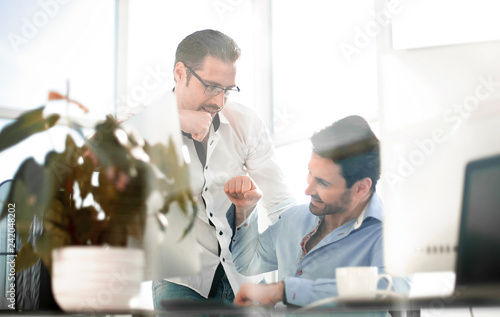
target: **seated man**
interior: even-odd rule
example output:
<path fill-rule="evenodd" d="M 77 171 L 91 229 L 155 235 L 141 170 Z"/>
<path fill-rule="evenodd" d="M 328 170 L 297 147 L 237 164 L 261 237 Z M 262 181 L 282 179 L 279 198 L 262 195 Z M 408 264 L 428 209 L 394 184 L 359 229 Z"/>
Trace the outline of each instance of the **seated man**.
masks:
<path fill-rule="evenodd" d="M 309 163 L 308 186 L 305 193 L 311 196 L 310 204 L 293 207 L 282 214 L 277 222 L 260 235 L 258 231 L 256 205 L 262 195 L 251 179 L 245 176 L 239 176 L 227 182 L 225 190 L 235 209 L 228 212 L 228 221 L 236 226 L 232 246 L 233 260 L 239 273 L 253 275 L 278 269 L 278 283 L 268 284 L 243 284 L 233 303 L 246 306 L 255 304 L 270 306 L 282 301 L 287 304 L 303 306 L 325 298 L 337 296 L 335 273 L 336 267 L 359 266 L 376 266 L 380 274 L 384 272 L 382 221 L 382 204 L 374 188 L 380 176 L 379 142 L 366 121 L 358 116 L 349 116 L 314 134 L 312 140 L 313 152 Z M 395 291 L 408 292 L 408 284 L 402 279 L 393 278 Z"/>

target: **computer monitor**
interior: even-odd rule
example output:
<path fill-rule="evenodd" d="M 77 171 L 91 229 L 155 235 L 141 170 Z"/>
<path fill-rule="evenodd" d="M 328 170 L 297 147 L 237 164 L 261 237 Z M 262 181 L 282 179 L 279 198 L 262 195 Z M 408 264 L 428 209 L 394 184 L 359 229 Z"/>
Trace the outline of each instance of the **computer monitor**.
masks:
<path fill-rule="evenodd" d="M 500 232 L 499 228 L 500 222 L 500 154 L 472 161 L 467 164 L 465 172 L 463 196 L 456 267 L 456 286 L 467 286 L 500 285 Z"/>
<path fill-rule="evenodd" d="M 200 258 L 194 226 L 186 236 L 182 237 L 189 223 L 189 218 L 184 215 L 180 207 L 175 203 L 171 204 L 166 217 L 168 224 L 165 231 L 163 230 L 156 215 L 163 202 L 163 198 L 157 194 L 153 194 L 148 201 L 148 216 L 146 226 L 146 232 L 144 240 L 144 245 L 148 270 L 145 275 L 152 280 L 198 273 L 201 268 Z M 184 151 L 177 108 L 173 93 L 168 93 L 161 96 L 142 111 L 121 124 L 125 128 L 134 130 L 151 145 L 159 143 L 167 146 L 170 139 L 174 142 L 179 162 L 189 162 L 189 155 L 186 148 Z M 193 213 L 194 209 L 188 212 Z"/>
<path fill-rule="evenodd" d="M 408 275 L 421 272 L 454 272 L 455 268 L 465 171 L 466 166 L 470 161 L 500 153 L 499 129 L 500 125 L 500 109 L 497 104 L 486 104 L 460 121 L 446 121 L 441 117 L 431 117 L 418 125 L 404 126 L 398 129 L 387 129 L 387 122 L 398 118 L 391 118 L 391 113 L 386 113 L 381 126 L 381 152 L 382 174 L 380 185 L 380 192 L 384 202 L 384 259 L 387 273 L 398 275 Z"/>

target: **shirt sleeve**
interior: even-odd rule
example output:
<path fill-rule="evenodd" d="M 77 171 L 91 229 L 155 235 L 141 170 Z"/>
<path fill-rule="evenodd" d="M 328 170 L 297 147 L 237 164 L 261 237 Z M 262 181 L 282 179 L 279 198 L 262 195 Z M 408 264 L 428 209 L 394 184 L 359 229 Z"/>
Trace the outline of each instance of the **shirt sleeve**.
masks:
<path fill-rule="evenodd" d="M 302 306 L 308 305 L 317 301 L 338 296 L 338 291 L 336 279 L 323 278 L 314 280 L 295 277 L 285 278 L 285 289 L 287 304 Z M 370 252 L 370 262 L 369 266 L 374 266 L 378 268 L 379 274 L 386 273 L 383 260 L 383 246 L 382 237 L 379 238 L 373 246 Z M 409 279 L 407 278 L 391 276 L 392 280 L 392 291 L 402 295 L 407 295 L 409 288 Z M 386 280 L 382 279 L 378 285 L 378 289 L 384 289 L 388 285 Z"/>
<path fill-rule="evenodd" d="M 313 280 L 294 277 L 289 277 L 285 279 L 285 291 L 287 300 L 287 304 L 302 306 L 308 305 L 320 300 L 338 296 L 338 292 L 336 279 L 321 279 Z M 391 276 L 393 280 L 393 291 L 402 295 L 407 295 L 410 284 L 410 277 L 401 277 Z"/>
<path fill-rule="evenodd" d="M 275 239 L 278 228 L 276 225 L 268 227 L 262 234 L 259 234 L 258 227 L 258 213 L 256 208 L 245 221 L 235 228 L 235 233 L 232 239 L 230 249 L 232 253 L 234 263 L 237 271 L 242 274 L 249 276 L 269 272 L 277 269 L 278 265 L 275 246 Z"/>
<path fill-rule="evenodd" d="M 304 306 L 329 297 L 334 297 L 338 295 L 336 281 L 335 279 L 321 279 L 313 280 L 294 277 L 285 278 L 285 289 L 287 304 L 290 304 L 300 306 Z"/>
<path fill-rule="evenodd" d="M 292 196 L 291 192 L 286 183 L 285 176 L 275 158 L 275 150 L 268 132 L 262 120 L 256 116 L 249 126 L 250 131 L 250 135 L 247 140 L 248 154 L 245 164 L 250 177 L 254 180 L 263 193 L 261 205 L 265 210 L 272 223 L 275 223 L 281 213 L 297 203 Z"/>

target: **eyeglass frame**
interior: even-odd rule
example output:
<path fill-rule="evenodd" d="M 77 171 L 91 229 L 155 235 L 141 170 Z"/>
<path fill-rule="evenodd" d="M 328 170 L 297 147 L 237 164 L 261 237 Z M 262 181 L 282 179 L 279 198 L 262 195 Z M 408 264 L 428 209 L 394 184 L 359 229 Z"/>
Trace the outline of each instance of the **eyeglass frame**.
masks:
<path fill-rule="evenodd" d="M 240 87 L 236 86 L 232 88 L 224 88 L 217 86 L 213 85 L 209 85 L 207 84 L 196 74 L 192 68 L 185 64 L 184 64 L 187 69 L 204 85 L 205 89 L 204 91 L 205 95 L 210 96 L 215 96 L 219 95 L 223 90 L 224 92 L 224 98 L 228 98 L 230 93 L 233 92 L 240 92 Z M 213 91 L 219 90 L 216 94 L 214 94 L 206 93 L 209 88 L 210 87 L 215 87 L 216 90 Z"/>

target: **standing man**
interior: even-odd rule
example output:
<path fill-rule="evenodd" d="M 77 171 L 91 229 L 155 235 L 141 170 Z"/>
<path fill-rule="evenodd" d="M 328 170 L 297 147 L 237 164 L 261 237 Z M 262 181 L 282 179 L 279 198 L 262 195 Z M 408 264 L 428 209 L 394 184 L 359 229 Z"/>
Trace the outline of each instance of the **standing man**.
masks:
<path fill-rule="evenodd" d="M 276 221 L 280 213 L 295 203 L 284 182 L 284 176 L 274 158 L 274 149 L 264 124 L 252 109 L 230 101 L 229 96 L 240 91 L 235 81 L 236 73 L 236 63 L 240 55 L 240 49 L 232 39 L 219 31 L 211 30 L 202 30 L 187 36 L 178 46 L 175 59 L 174 74 L 176 84 L 174 89 L 184 143 L 187 147 L 191 158 L 190 169 L 190 185 L 199 202 L 199 208 L 195 225 L 196 234 L 201 252 L 201 272 L 195 275 L 153 282 L 153 296 L 155 309 L 161 309 L 162 300 L 183 299 L 203 300 L 208 298 L 221 299 L 232 302 L 235 294 L 244 282 L 259 282 L 262 276 L 245 277 L 236 271 L 229 248 L 232 235 L 231 225 L 226 218 L 226 213 L 232 204 L 224 192 L 226 181 L 236 176 L 249 175 L 263 191 L 263 205 L 272 222 Z"/>
<path fill-rule="evenodd" d="M 238 271 L 244 274 L 253 275 L 278 269 L 279 282 L 272 284 L 246 284 L 241 287 L 235 299 L 235 305 L 273 305 L 279 302 L 301 306 L 310 304 L 318 300 L 338 295 L 335 274 L 336 267 L 361 266 L 376 266 L 379 273 L 384 273 L 382 221 L 382 204 L 375 187 L 380 175 L 379 142 L 366 121 L 358 116 L 349 116 L 318 132 L 312 138 L 313 152 L 309 163 L 308 186 L 305 193 L 311 197 L 310 204 L 293 207 L 281 215 L 278 221 L 261 234 L 257 231 L 255 207 L 260 196 L 259 188 L 247 176 L 238 176 L 227 183 L 225 190 L 235 206 L 235 233 L 232 246 L 233 257 Z M 408 292 L 408 285 L 403 279 L 393 278 L 395 291 Z"/>

